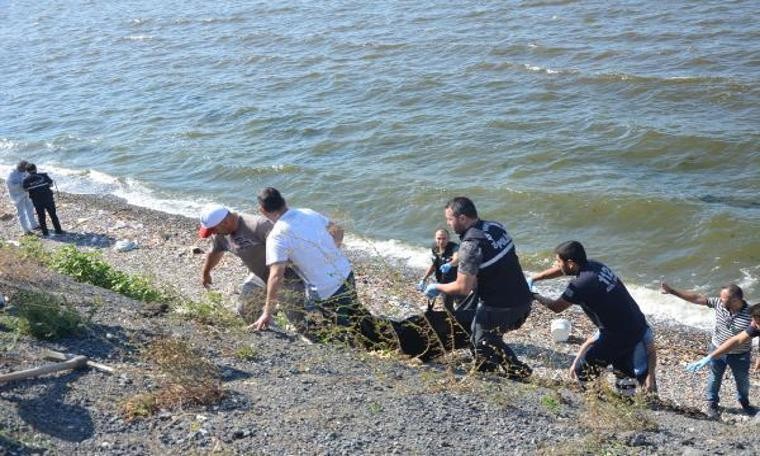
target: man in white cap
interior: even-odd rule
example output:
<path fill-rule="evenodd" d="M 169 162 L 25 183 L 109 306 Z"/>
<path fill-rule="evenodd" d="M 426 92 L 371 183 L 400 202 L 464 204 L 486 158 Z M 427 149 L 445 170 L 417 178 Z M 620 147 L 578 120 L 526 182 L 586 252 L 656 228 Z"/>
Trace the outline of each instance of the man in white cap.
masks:
<path fill-rule="evenodd" d="M 212 248 L 205 258 L 202 270 L 202 285 L 207 288 L 212 284 L 211 272 L 221 260 L 225 252 L 230 252 L 239 257 L 248 269 L 250 273 L 242 284 L 236 311 L 245 319 L 258 313 L 264 302 L 264 292 L 268 275 L 268 269 L 265 262 L 265 247 L 266 239 L 274 224 L 264 217 L 256 215 L 240 214 L 231 211 L 227 208 L 222 206 L 215 206 L 206 210 L 200 217 L 201 226 L 199 232 L 199 237 L 204 239 L 212 236 Z"/>

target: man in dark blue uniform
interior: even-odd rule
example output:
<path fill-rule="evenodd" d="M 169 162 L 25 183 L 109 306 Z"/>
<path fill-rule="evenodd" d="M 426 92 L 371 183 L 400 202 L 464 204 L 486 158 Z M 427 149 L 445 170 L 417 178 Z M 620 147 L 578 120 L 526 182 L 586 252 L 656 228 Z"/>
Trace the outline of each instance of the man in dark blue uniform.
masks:
<path fill-rule="evenodd" d="M 524 379 L 531 375 L 531 369 L 520 361 L 503 339 L 504 332 L 520 328 L 530 314 L 532 297 L 519 262 L 513 240 L 501 224 L 479 219 L 474 203 L 466 197 L 455 197 L 445 205 L 445 217 L 448 225 L 460 236 L 461 244 L 458 254 L 459 264 L 456 280 L 446 284 L 429 284 L 425 290 L 426 296 L 433 298 L 441 292 L 451 295 L 467 295 L 477 288 L 477 306 L 471 329 L 471 341 L 478 371 L 494 371 L 501 367 L 509 378 Z"/>
<path fill-rule="evenodd" d="M 578 241 L 566 241 L 555 248 L 555 266 L 531 277 L 533 282 L 567 275 L 574 276 L 561 296 L 556 300 L 534 293 L 534 299 L 556 313 L 562 312 L 573 304 L 579 305 L 586 314 L 599 329 L 598 335 L 590 341 L 590 346 L 575 364 L 575 376 L 583 383 L 600 374 L 607 366 L 612 365 L 621 386 L 624 378 L 636 378 L 641 384 L 650 383 L 655 387 L 654 378 L 652 333 L 643 314 L 623 283 L 610 268 L 599 262 L 587 259 L 584 247 Z"/>
<path fill-rule="evenodd" d="M 46 212 L 49 214 L 56 234 L 64 234 L 57 216 L 54 198 L 51 188 L 53 181 L 46 173 L 38 173 L 36 165 L 29 163 L 26 169 L 28 175 L 24 179 L 22 184 L 23 188 L 27 191 L 36 211 L 39 225 L 43 235 L 48 237 L 49 233 L 46 222 Z"/>

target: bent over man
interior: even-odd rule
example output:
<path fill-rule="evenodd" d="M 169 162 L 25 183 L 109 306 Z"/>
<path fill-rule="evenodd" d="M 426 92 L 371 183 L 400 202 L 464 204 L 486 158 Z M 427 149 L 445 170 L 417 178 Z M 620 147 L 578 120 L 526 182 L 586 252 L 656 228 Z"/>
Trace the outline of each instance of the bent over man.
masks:
<path fill-rule="evenodd" d="M 471 329 L 471 338 L 477 369 L 481 371 L 494 371 L 501 367 L 509 378 L 522 379 L 531 375 L 531 369 L 519 360 L 513 351 L 503 340 L 504 333 L 521 327 L 531 311 L 531 295 L 518 259 L 515 246 L 511 237 L 500 223 L 480 220 L 474 202 L 465 197 L 455 197 L 446 204 L 444 212 L 447 224 L 460 236 L 459 265 L 456 280 L 446 284 L 429 284 L 425 290 L 426 296 L 433 298 L 442 292 L 451 295 L 468 295 L 472 290 L 477 289 L 477 306 Z"/>
<path fill-rule="evenodd" d="M 533 282 L 567 275 L 574 276 L 561 296 L 556 300 L 534 293 L 534 299 L 556 313 L 562 312 L 572 305 L 579 305 L 598 329 L 598 334 L 587 341 L 587 351 L 580 353 L 575 365 L 575 374 L 578 380 L 583 383 L 600 374 L 607 366 L 612 365 L 616 374 L 618 390 L 628 390 L 627 378 L 635 378 L 650 391 L 656 390 L 655 369 L 656 358 L 652 342 L 653 334 L 643 314 L 623 283 L 610 268 L 599 262 L 587 258 L 584 247 L 578 241 L 566 241 L 555 248 L 555 266 L 531 277 Z"/>
<path fill-rule="evenodd" d="M 207 288 L 212 284 L 211 272 L 216 267 L 223 257 L 225 252 L 230 252 L 239 257 L 250 273 L 242 284 L 236 310 L 239 315 L 246 321 L 251 321 L 251 317 L 258 314 L 264 303 L 264 292 L 269 273 L 265 261 L 265 242 L 274 224 L 263 216 L 234 213 L 224 206 L 216 206 L 208 209 L 201 215 L 200 222 L 199 237 L 204 238 L 212 237 L 212 248 L 205 258 L 202 270 L 201 278 L 203 286 Z"/>
<path fill-rule="evenodd" d="M 303 281 L 309 302 L 334 324 L 353 331 L 350 337 L 357 337 L 362 334 L 361 325 L 366 325 L 369 314 L 359 303 L 351 264 L 339 248 L 343 238 L 343 230 L 324 216 L 310 209 L 289 208 L 277 188 L 267 187 L 258 195 L 259 211 L 275 224 L 266 242 L 266 263 L 270 268 L 265 305 L 260 317 L 250 326 L 256 330 L 266 329 L 271 322 L 279 296 L 286 267 L 290 266 Z"/>

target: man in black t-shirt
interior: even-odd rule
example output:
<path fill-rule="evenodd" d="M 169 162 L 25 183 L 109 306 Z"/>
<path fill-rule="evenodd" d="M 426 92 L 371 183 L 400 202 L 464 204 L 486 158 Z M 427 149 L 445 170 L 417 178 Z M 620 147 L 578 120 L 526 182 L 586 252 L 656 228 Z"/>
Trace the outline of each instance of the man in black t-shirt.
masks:
<path fill-rule="evenodd" d="M 577 241 L 569 241 L 559 245 L 555 250 L 555 266 L 532 277 L 532 282 L 568 275 L 575 276 L 568 285 L 561 297 L 555 300 L 535 293 L 533 298 L 558 314 L 574 304 L 580 306 L 584 312 L 598 328 L 599 333 L 595 340 L 590 341 L 590 346 L 576 363 L 575 374 L 581 383 L 599 375 L 602 369 L 612 365 L 618 378 L 635 377 L 641 384 L 650 383 L 654 389 L 654 380 L 647 377 L 654 376 L 654 347 L 651 343 L 652 333 L 642 312 L 621 281 L 611 269 L 601 263 L 587 258 L 584 247 Z M 635 353 L 638 345 L 649 355 L 643 360 L 637 360 Z"/>
<path fill-rule="evenodd" d="M 461 243 L 458 255 L 458 273 L 455 281 L 447 284 L 429 284 L 424 292 L 430 299 L 442 293 L 458 295 L 467 295 L 477 287 L 477 306 L 471 328 L 471 341 L 477 368 L 482 371 L 495 371 L 501 367 L 509 378 L 524 379 L 531 375 L 531 369 L 520 361 L 503 339 L 504 333 L 522 326 L 531 311 L 531 296 L 517 256 L 513 240 L 501 224 L 479 219 L 474 203 L 466 197 L 456 197 L 449 201 L 444 209 L 447 223 L 460 237 Z"/>

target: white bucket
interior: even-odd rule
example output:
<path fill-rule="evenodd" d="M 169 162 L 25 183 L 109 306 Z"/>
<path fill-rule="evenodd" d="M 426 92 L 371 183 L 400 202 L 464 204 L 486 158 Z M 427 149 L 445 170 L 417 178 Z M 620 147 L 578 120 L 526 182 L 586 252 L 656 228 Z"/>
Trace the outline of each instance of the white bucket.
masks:
<path fill-rule="evenodd" d="M 550 330 L 554 342 L 563 342 L 567 341 L 570 335 L 571 331 L 571 322 L 566 319 L 555 319 L 551 321 Z"/>

